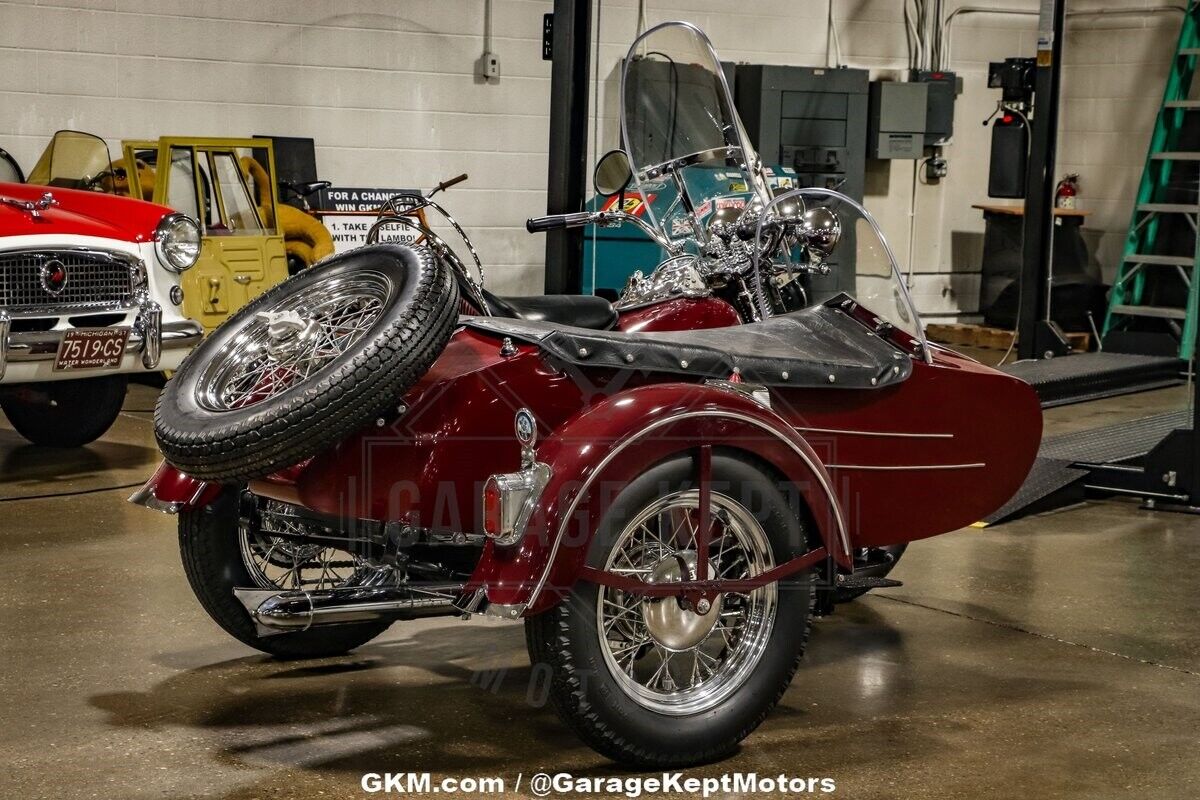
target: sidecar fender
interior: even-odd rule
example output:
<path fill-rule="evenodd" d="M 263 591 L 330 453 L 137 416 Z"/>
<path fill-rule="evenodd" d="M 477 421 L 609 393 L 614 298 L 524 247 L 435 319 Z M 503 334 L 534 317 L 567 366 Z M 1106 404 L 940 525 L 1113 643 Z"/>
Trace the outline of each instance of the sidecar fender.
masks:
<path fill-rule="evenodd" d="M 648 467 L 676 454 L 695 452 L 703 445 L 741 451 L 769 464 L 800 494 L 823 545 L 840 568 L 850 570 L 852 563 L 848 530 L 828 473 L 810 446 L 784 419 L 743 392 L 711 385 L 672 383 L 640 387 L 611 396 L 571 417 L 537 448 L 537 460 L 549 466 L 551 475 L 520 544 L 502 548 L 489 541 L 468 586 L 479 602 L 486 595 L 489 615 L 512 618 L 539 613 L 561 601 L 580 575 L 592 535 L 599 525 L 605 509 L 619 491 Z"/>
<path fill-rule="evenodd" d="M 144 485 L 128 498 L 129 502 L 169 514 L 176 514 L 180 511 L 203 507 L 214 501 L 222 489 L 221 484 L 202 481 L 188 476 L 163 460 Z"/>

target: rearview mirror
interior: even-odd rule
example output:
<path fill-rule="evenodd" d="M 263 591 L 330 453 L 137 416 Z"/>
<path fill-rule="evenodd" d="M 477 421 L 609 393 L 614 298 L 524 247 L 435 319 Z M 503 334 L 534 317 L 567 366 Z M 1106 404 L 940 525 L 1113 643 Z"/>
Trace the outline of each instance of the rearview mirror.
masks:
<path fill-rule="evenodd" d="M 627 154 L 623 150 L 615 149 L 610 151 L 600 158 L 595 167 L 593 178 L 594 187 L 598 196 L 609 197 L 619 194 L 627 189 L 632 179 L 632 172 Z"/>

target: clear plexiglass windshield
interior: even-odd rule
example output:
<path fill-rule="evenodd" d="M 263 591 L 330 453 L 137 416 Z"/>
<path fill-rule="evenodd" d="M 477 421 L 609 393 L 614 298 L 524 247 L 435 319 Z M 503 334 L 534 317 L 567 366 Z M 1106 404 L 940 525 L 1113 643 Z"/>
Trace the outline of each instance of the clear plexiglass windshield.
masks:
<path fill-rule="evenodd" d="M 733 105 L 725 75 L 709 40 L 701 31 L 688 23 L 670 22 L 652 28 L 634 41 L 626 57 L 622 74 L 621 130 L 635 176 L 635 185 L 643 196 L 649 221 L 671 240 L 704 239 L 704 223 L 719 210 L 717 200 L 739 194 L 738 208 L 745 205 L 747 196 L 765 201 L 768 196 L 757 159 Z"/>
<path fill-rule="evenodd" d="M 49 144 L 28 176 L 27 182 L 31 184 L 65 188 L 92 189 L 98 188 L 102 179 L 110 173 L 110 159 L 108 149 L 104 140 L 94 135 L 76 131 L 58 131 Z"/>
<path fill-rule="evenodd" d="M 705 261 L 706 246 L 715 223 L 790 217 L 794 222 L 783 237 L 758 226 L 757 252 L 768 254 L 754 260 L 755 270 L 745 276 L 756 292 L 765 296 L 787 282 L 810 306 L 846 293 L 882 319 L 919 340 L 927 356 L 922 326 L 897 264 L 875 220 L 860 203 L 838 192 L 822 188 L 802 188 L 777 175 L 768 183 L 766 172 L 737 113 L 721 62 L 706 34 L 687 22 L 669 22 L 651 28 L 632 43 L 623 65 L 621 88 L 621 133 L 647 220 L 681 251 L 698 254 L 701 272 L 722 267 Z M 802 229 L 805 211 L 820 206 L 830 211 L 841 233 L 836 246 L 828 255 L 806 247 L 797 232 Z"/>

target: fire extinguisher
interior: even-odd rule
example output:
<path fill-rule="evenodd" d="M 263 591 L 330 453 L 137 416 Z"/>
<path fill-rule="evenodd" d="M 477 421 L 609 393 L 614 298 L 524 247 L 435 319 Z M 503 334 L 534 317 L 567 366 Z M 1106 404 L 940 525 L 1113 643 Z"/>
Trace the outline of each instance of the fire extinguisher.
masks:
<path fill-rule="evenodd" d="M 1055 196 L 1055 207 L 1061 209 L 1075 209 L 1078 192 L 1078 183 L 1079 177 L 1077 173 L 1066 174 L 1057 185 Z"/>

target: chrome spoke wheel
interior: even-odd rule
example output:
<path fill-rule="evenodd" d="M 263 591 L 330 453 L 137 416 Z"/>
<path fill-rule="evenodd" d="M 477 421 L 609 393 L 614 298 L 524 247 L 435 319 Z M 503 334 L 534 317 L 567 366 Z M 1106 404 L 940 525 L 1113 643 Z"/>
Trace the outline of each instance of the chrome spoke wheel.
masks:
<path fill-rule="evenodd" d="M 334 276 L 282 297 L 271 307 L 258 312 L 207 365 L 197 385 L 197 403 L 211 411 L 226 411 L 251 406 L 277 396 L 306 381 L 351 349 L 370 331 L 382 313 L 392 284 L 383 274 L 365 271 L 351 276 Z"/>
<path fill-rule="evenodd" d="M 252 528 L 249 519 L 239 520 L 238 532 L 239 546 L 243 562 L 251 578 L 259 588 L 268 589 L 316 591 L 362 584 L 369 581 L 375 572 L 362 557 L 339 548 L 321 543 L 298 541 L 291 536 L 304 536 L 307 532 L 304 526 L 282 521 L 283 530 L 259 530 Z M 267 501 L 266 511 L 277 511 L 281 505 L 274 501 Z M 281 518 L 278 514 L 270 518 L 278 524 Z"/>
<path fill-rule="evenodd" d="M 600 642 L 606 664 L 622 690 L 641 706 L 666 715 L 694 714 L 716 707 L 746 681 L 763 655 L 770 637 L 776 615 L 777 587 L 773 583 L 749 592 L 728 592 L 718 596 L 704 615 L 683 606 L 676 597 L 641 598 L 610 587 L 599 587 L 596 610 Z M 655 583 L 678 582 L 694 574 L 696 566 L 696 536 L 699 520 L 699 493 L 693 489 L 664 496 L 640 512 L 621 532 L 607 559 L 605 570 Z M 723 494 L 711 493 L 710 518 L 709 579 L 745 580 L 773 568 L 775 562 L 764 528 L 745 507 Z"/>

